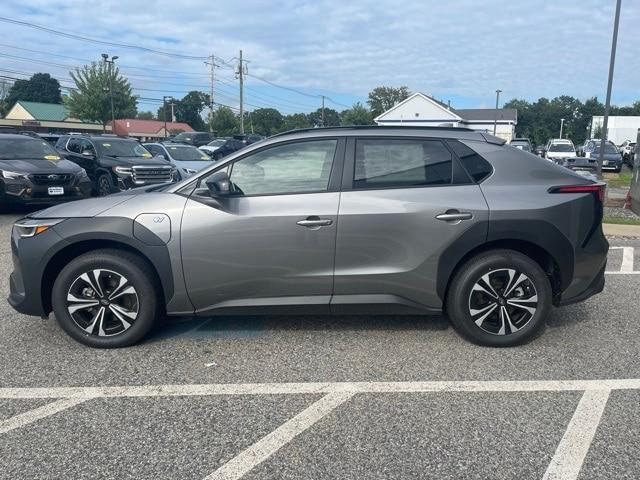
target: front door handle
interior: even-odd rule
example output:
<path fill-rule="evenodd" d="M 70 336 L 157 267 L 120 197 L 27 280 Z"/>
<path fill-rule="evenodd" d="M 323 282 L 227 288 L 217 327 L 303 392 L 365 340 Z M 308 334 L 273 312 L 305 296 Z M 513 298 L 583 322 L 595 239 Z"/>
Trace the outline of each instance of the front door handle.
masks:
<path fill-rule="evenodd" d="M 330 219 L 323 219 L 317 216 L 310 216 L 305 219 L 297 222 L 297 226 L 298 225 L 310 228 L 318 228 L 324 226 L 329 226 L 334 222 Z"/>
<path fill-rule="evenodd" d="M 473 218 L 472 213 L 468 212 L 461 212 L 455 209 L 451 209 L 446 211 L 446 212 L 438 215 L 437 214 L 435 218 L 439 220 L 454 223 L 458 223 L 463 220 L 469 220 Z"/>

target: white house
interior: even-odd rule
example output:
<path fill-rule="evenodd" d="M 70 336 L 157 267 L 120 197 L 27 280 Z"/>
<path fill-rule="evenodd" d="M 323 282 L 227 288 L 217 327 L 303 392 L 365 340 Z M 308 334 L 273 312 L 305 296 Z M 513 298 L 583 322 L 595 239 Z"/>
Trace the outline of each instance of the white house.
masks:
<path fill-rule="evenodd" d="M 417 92 L 380 115 L 373 120 L 379 125 L 396 126 L 443 126 L 464 127 L 493 134 L 494 121 L 496 125 L 496 136 L 509 141 L 515 136 L 515 126 L 517 122 L 517 109 L 453 109 L 424 94 Z"/>
<path fill-rule="evenodd" d="M 635 141 L 640 131 L 640 116 L 609 116 L 607 130 L 607 138 L 615 144 L 620 145 L 627 140 Z M 600 137 L 596 134 L 603 127 L 603 116 L 592 116 L 592 123 L 591 132 L 592 137 Z"/>

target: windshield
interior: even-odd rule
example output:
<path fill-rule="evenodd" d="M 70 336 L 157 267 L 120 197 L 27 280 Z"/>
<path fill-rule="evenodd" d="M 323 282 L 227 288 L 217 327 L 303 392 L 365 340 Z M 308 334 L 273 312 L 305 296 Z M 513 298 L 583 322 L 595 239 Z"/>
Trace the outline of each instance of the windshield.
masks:
<path fill-rule="evenodd" d="M 54 160 L 60 160 L 58 153 L 45 141 L 26 137 L 20 138 L 0 139 L 0 159 L 4 160 L 7 159 L 16 160 L 31 159 Z"/>
<path fill-rule="evenodd" d="M 182 133 L 177 134 L 174 138 L 175 141 L 182 141 L 187 142 L 192 141 L 193 137 L 193 134 L 191 133 L 182 132 Z"/>
<path fill-rule="evenodd" d="M 570 144 L 560 143 L 562 144 L 552 144 L 549 149 L 550 152 L 575 152 L 575 151 L 574 147 Z"/>
<path fill-rule="evenodd" d="M 166 146 L 165 148 L 168 150 L 172 158 L 179 161 L 211 161 L 211 157 L 205 154 L 196 147 L 186 146 Z"/>
<path fill-rule="evenodd" d="M 151 158 L 152 156 L 144 147 L 135 141 L 118 139 L 101 140 L 95 142 L 100 154 L 112 157 L 136 157 Z"/>
<path fill-rule="evenodd" d="M 516 141 L 514 141 L 510 143 L 513 147 L 529 152 L 532 151 L 528 142 Z"/>
<path fill-rule="evenodd" d="M 618 148 L 613 145 L 609 143 L 606 143 L 604 149 L 604 153 L 607 154 L 613 154 L 618 153 Z M 594 150 L 594 153 L 600 153 L 600 143 L 599 143 L 594 146 L 593 152 Z"/>
<path fill-rule="evenodd" d="M 207 144 L 209 146 L 219 147 L 223 145 L 225 143 L 226 139 L 221 138 L 212 141 Z"/>

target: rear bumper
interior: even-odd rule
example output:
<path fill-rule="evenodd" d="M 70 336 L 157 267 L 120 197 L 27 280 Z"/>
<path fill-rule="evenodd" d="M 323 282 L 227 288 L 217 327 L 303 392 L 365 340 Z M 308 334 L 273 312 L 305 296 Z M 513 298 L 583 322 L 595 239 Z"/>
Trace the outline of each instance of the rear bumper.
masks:
<path fill-rule="evenodd" d="M 584 291 L 572 297 L 560 297 L 555 303 L 556 306 L 563 306 L 578 303 L 587 299 L 603 291 L 605 283 L 605 267 L 603 267 L 590 284 Z"/>

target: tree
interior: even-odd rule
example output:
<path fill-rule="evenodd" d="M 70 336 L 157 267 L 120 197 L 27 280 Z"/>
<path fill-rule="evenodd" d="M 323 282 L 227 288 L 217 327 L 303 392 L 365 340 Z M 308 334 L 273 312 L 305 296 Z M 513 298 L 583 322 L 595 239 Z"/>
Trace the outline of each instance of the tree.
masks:
<path fill-rule="evenodd" d="M 154 120 L 155 118 L 153 112 L 149 111 L 143 111 L 137 113 L 136 118 L 146 120 Z"/>
<path fill-rule="evenodd" d="M 6 96 L 5 103 L 7 112 L 18 100 L 48 103 L 53 103 L 58 104 L 62 103 L 61 91 L 59 82 L 47 73 L 37 73 L 27 80 L 16 80 Z"/>
<path fill-rule="evenodd" d="M 273 108 L 260 108 L 252 111 L 250 114 L 250 123 L 253 127 L 253 131 L 256 133 L 267 136 L 277 133 L 281 130 L 284 122 L 284 118 L 280 112 Z M 245 129 L 247 125 L 245 121 Z"/>
<path fill-rule="evenodd" d="M 308 119 L 312 126 L 326 126 L 327 127 L 340 125 L 340 115 L 336 110 L 329 108 L 324 108 L 324 125 L 322 121 L 322 109 L 320 108 L 315 111 L 308 114 Z"/>
<path fill-rule="evenodd" d="M 373 116 L 370 110 L 363 105 L 359 102 L 357 102 L 349 109 L 343 111 L 340 115 L 340 123 L 342 126 L 359 125 L 373 125 Z"/>
<path fill-rule="evenodd" d="M 69 73 L 76 85 L 76 89 L 72 90 L 66 100 L 66 104 L 70 111 L 71 116 L 86 121 L 100 122 L 104 128 L 111 119 L 111 94 L 113 98 L 114 118 L 135 118 L 137 100 L 132 94 L 131 87 L 127 79 L 119 74 L 118 68 L 114 67 L 110 70 L 110 66 L 102 62 L 84 66 Z"/>
<path fill-rule="evenodd" d="M 296 113 L 285 116 L 282 128 L 282 131 L 287 131 L 297 129 L 309 128 L 313 126 L 310 122 L 308 116 L 303 113 Z"/>
<path fill-rule="evenodd" d="M 374 118 L 386 111 L 405 99 L 409 97 L 410 93 L 409 88 L 405 86 L 397 87 L 389 87 L 381 86 L 373 89 L 368 95 L 367 103 L 368 103 Z"/>
<path fill-rule="evenodd" d="M 211 129 L 216 132 L 218 136 L 222 137 L 231 136 L 237 133 L 239 128 L 238 118 L 230 108 L 226 107 L 219 107 L 214 113 L 211 123 Z"/>
<path fill-rule="evenodd" d="M 199 91 L 189 91 L 182 100 L 176 102 L 174 109 L 177 122 L 183 122 L 189 124 L 195 131 L 201 131 L 205 129 L 205 123 L 201 115 L 202 111 L 209 105 L 209 95 Z"/>
<path fill-rule="evenodd" d="M 6 102 L 6 98 L 8 97 L 9 92 L 11 88 L 11 84 L 7 80 L 3 79 L 0 82 L 0 116 L 4 116 L 7 112 L 9 110 Z"/>

